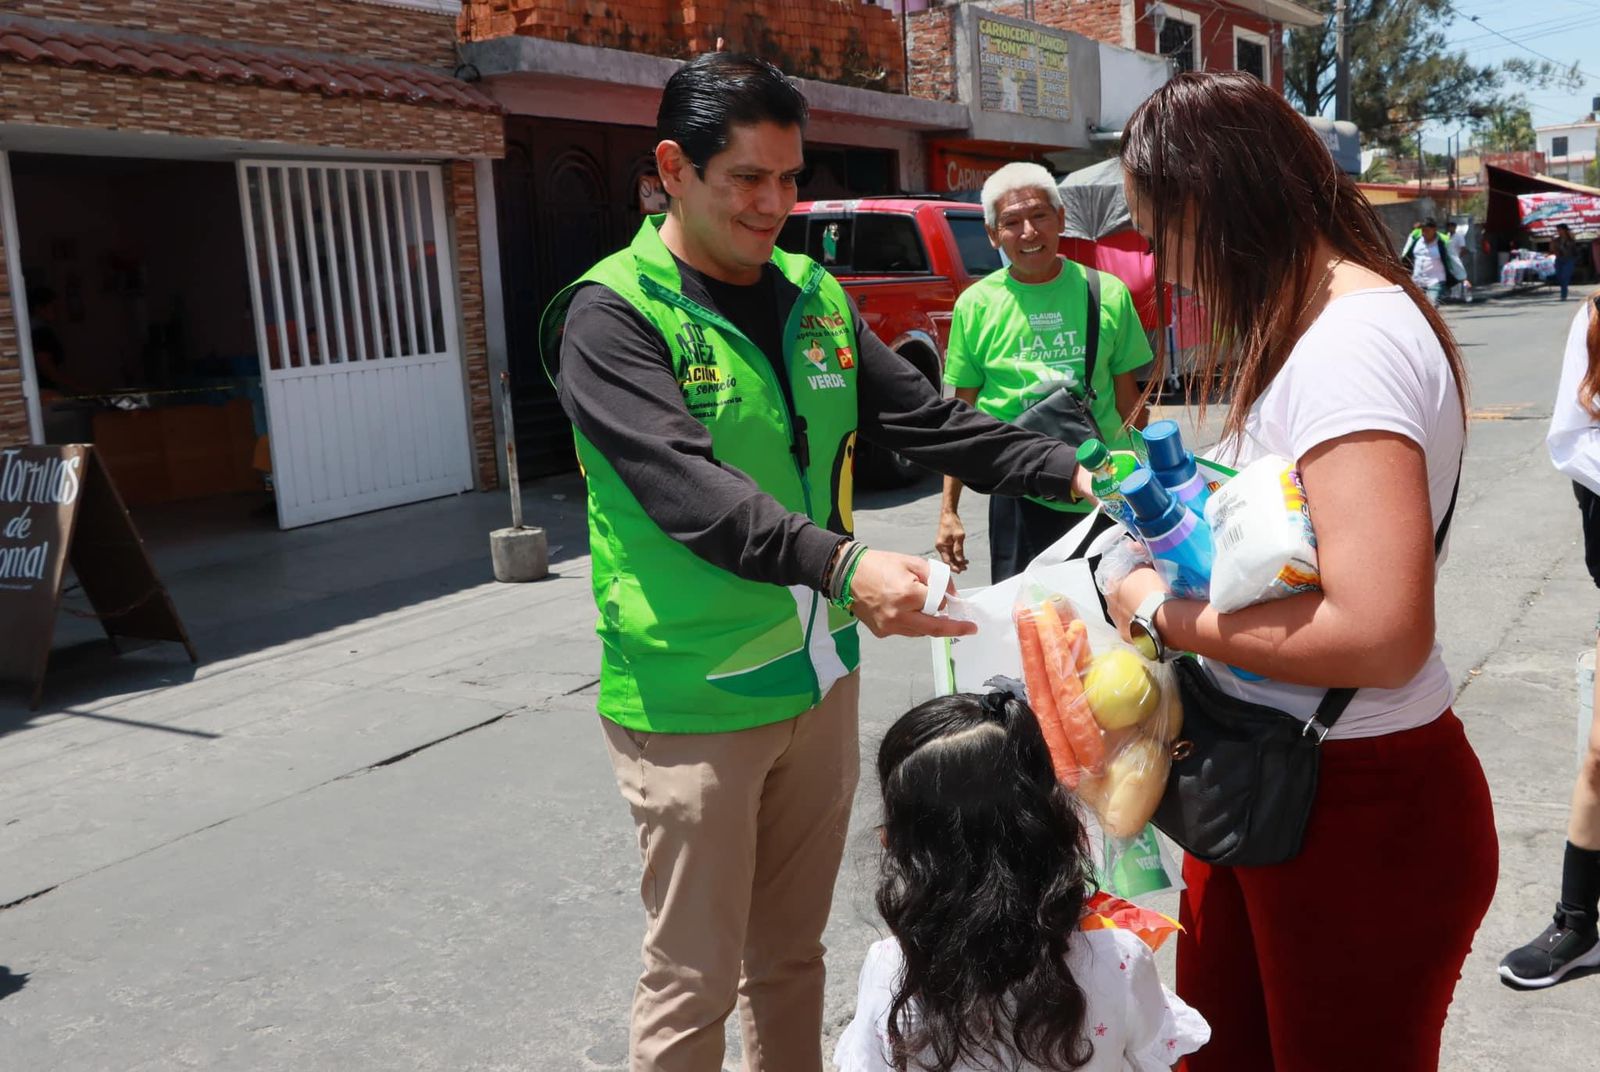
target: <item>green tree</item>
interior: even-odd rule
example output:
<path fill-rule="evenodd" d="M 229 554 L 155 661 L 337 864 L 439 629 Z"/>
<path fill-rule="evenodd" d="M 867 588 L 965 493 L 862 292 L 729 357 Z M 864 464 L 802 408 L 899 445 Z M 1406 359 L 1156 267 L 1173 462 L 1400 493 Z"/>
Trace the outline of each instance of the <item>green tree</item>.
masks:
<path fill-rule="evenodd" d="M 1492 152 L 1533 151 L 1537 146 L 1537 138 L 1530 111 L 1523 100 L 1519 98 L 1490 108 L 1476 125 L 1473 142 L 1478 148 Z"/>
<path fill-rule="evenodd" d="M 1389 158 L 1384 155 L 1375 155 L 1370 164 L 1359 177 L 1359 181 L 1370 183 L 1395 183 L 1399 181 L 1399 177 L 1393 167 Z"/>
<path fill-rule="evenodd" d="M 1576 88 L 1580 79 L 1575 69 L 1511 58 L 1497 65 L 1476 64 L 1465 51 L 1450 49 L 1446 33 L 1457 16 L 1451 0 L 1347 0 L 1352 118 L 1369 142 L 1397 148 L 1426 121 L 1483 117 L 1497 108 L 1517 103 L 1504 89 L 1508 82 L 1520 89 L 1555 85 Z M 1286 96 L 1307 114 L 1323 114 L 1334 98 L 1336 63 L 1332 0 L 1314 0 L 1308 5 L 1327 14 L 1322 26 L 1292 29 L 1286 40 L 1284 67 Z"/>

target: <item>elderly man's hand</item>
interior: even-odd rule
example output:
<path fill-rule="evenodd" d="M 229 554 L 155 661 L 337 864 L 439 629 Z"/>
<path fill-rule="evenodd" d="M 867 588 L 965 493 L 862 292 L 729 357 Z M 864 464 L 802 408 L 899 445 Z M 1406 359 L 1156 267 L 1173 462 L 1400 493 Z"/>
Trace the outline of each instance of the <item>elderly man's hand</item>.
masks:
<path fill-rule="evenodd" d="M 856 617 L 876 636 L 961 636 L 977 632 L 975 623 L 923 614 L 922 609 L 926 603 L 929 563 L 924 559 L 886 551 L 867 550 L 857 566 L 850 585 Z M 953 583 L 946 591 L 954 595 Z"/>

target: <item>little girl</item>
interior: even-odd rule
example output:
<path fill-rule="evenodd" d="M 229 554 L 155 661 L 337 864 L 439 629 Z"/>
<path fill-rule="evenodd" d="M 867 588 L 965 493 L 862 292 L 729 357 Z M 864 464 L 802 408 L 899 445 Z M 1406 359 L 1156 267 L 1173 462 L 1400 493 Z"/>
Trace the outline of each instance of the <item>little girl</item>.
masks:
<path fill-rule="evenodd" d="M 1201 1016 L 1160 985 L 1151 949 L 1135 934 L 1141 923 L 1165 918 L 1096 894 L 1086 837 L 1069 793 L 1056 782 L 1043 736 L 1032 712 L 1015 692 L 939 697 L 910 710 L 889 730 L 879 750 L 878 765 L 884 808 L 882 876 L 875 901 L 893 937 L 873 945 L 861 971 L 856 1015 L 839 1040 L 834 1057 L 839 1072 L 1068 1072 L 1152 1072 L 1167 1069 L 1206 1042 L 1211 1031 Z"/>

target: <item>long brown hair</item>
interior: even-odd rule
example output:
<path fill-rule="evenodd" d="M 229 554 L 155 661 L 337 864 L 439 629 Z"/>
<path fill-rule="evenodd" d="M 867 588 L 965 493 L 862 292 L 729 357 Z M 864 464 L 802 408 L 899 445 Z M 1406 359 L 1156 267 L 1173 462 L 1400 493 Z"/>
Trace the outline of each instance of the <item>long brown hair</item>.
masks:
<path fill-rule="evenodd" d="M 1596 292 L 1589 299 L 1591 306 L 1586 336 L 1587 360 L 1587 369 L 1578 391 L 1578 402 L 1592 418 L 1600 419 L 1600 292 Z"/>
<path fill-rule="evenodd" d="M 1346 262 L 1359 265 L 1403 288 L 1429 322 L 1448 358 L 1465 414 L 1466 374 L 1460 351 L 1448 327 L 1401 264 L 1376 213 L 1348 176 L 1339 170 L 1317 132 L 1281 96 L 1252 75 L 1232 73 L 1177 75 L 1144 102 L 1126 125 L 1120 160 L 1150 211 L 1158 280 L 1167 257 L 1184 258 L 1181 222 L 1192 212 L 1195 291 L 1211 318 L 1212 340 L 1196 373 L 1203 385 L 1216 381 L 1232 399 L 1225 424 L 1226 438 L 1241 438 L 1249 410 L 1281 368 L 1300 333 L 1298 325 L 1320 282 L 1312 275 L 1318 238 L 1325 239 Z M 1170 360 L 1163 332 L 1161 357 Z"/>

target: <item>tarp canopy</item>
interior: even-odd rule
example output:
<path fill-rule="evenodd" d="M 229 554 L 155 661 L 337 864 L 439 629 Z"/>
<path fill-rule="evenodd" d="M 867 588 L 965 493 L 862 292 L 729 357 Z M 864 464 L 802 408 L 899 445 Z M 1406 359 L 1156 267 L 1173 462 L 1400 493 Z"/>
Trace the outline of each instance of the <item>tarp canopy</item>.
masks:
<path fill-rule="evenodd" d="M 1131 228 L 1132 224 L 1124 193 L 1123 170 L 1119 159 L 1114 157 L 1071 173 L 1062 180 L 1059 186 L 1065 209 L 1066 221 L 1064 237 L 1094 241 L 1119 231 Z"/>
<path fill-rule="evenodd" d="M 1521 199 L 1524 195 L 1543 194 L 1575 194 L 1590 198 L 1600 198 L 1600 189 L 1546 176 L 1532 176 L 1486 164 L 1488 195 L 1485 229 L 1492 234 L 1509 237 L 1517 235 L 1524 227 L 1524 213 Z M 1552 219 L 1549 233 L 1554 234 L 1554 224 L 1567 221 L 1577 233 L 1580 227 L 1572 219 Z M 1534 229 L 1530 233 L 1545 238 L 1544 232 Z M 1534 220 L 1535 227 L 1541 221 Z"/>

